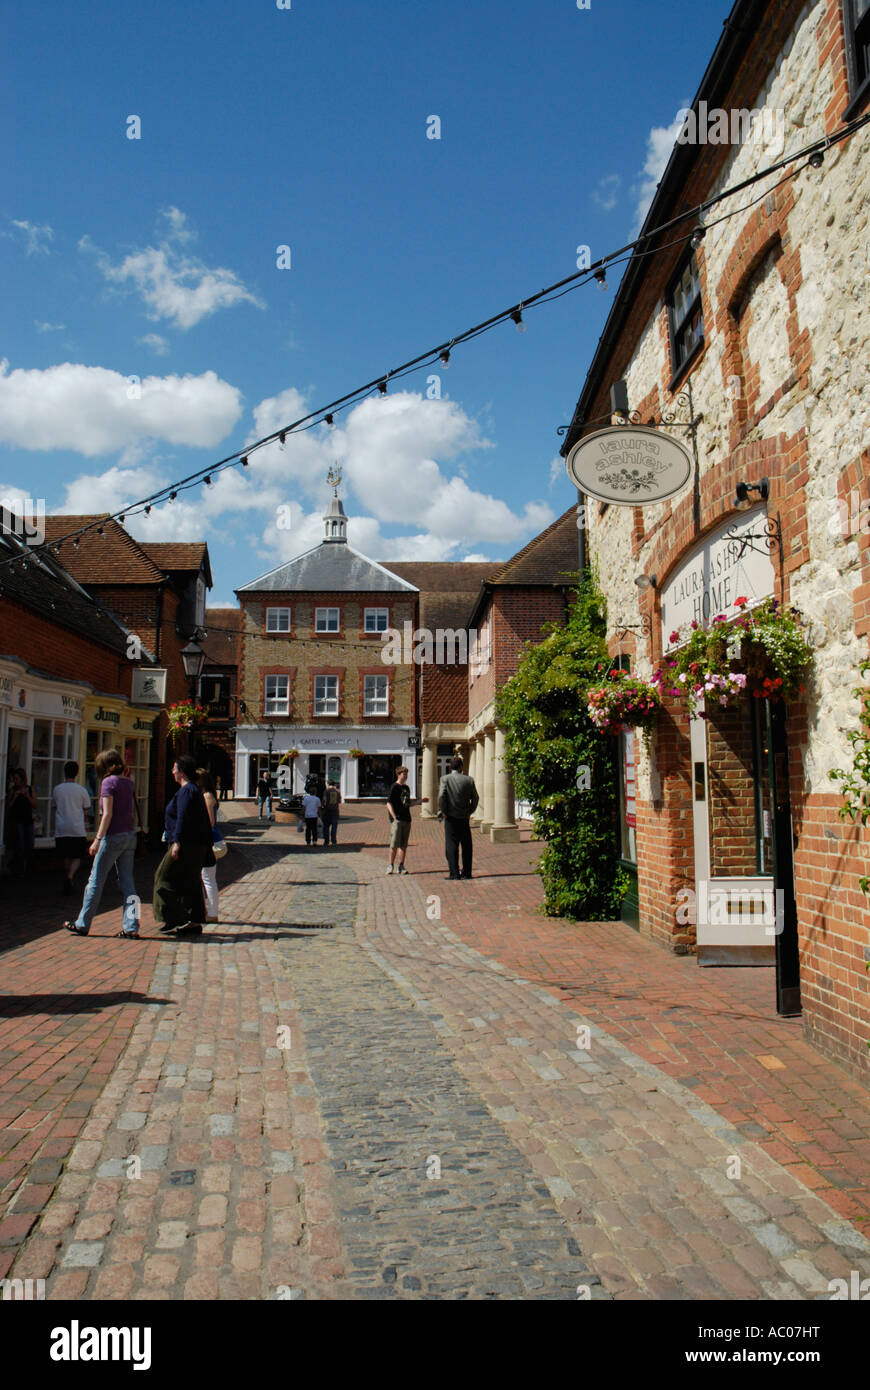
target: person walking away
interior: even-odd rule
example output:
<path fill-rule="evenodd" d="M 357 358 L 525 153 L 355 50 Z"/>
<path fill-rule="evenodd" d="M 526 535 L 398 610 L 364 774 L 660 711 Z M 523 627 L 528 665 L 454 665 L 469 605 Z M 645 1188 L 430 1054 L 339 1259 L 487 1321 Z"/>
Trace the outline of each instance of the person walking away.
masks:
<path fill-rule="evenodd" d="M 95 774 L 100 783 L 99 799 L 100 821 L 88 852 L 94 859 L 79 915 L 74 922 L 64 922 L 64 928 L 80 936 L 88 935 L 111 870 L 115 869 L 124 902 L 122 929 L 117 935 L 129 939 L 139 939 L 139 898 L 135 892 L 134 867 L 137 838 L 134 821 L 135 789 L 119 749 L 112 748 L 99 753 L 95 763 Z"/>
<path fill-rule="evenodd" d="M 331 843 L 334 847 L 337 842 L 337 827 L 339 816 L 339 810 L 342 800 L 337 780 L 333 780 L 325 791 L 321 808 L 320 816 L 323 825 L 324 847 Z"/>
<path fill-rule="evenodd" d="M 219 918 L 219 891 L 217 881 L 217 862 L 210 866 L 204 865 L 201 871 L 201 876 L 204 890 L 206 909 L 206 922 L 217 922 Z M 219 816 L 217 790 L 210 774 L 207 769 L 198 769 L 197 774 L 197 783 L 203 794 L 213 836 Z"/>
<path fill-rule="evenodd" d="M 318 817 L 321 810 L 321 802 L 320 797 L 311 792 L 306 792 L 303 797 L 303 815 L 305 823 L 306 846 L 312 845 L 316 848 L 318 833 Z"/>
<path fill-rule="evenodd" d="M 410 791 L 407 785 L 408 769 L 400 766 L 396 771 L 396 780 L 387 797 L 387 811 L 391 822 L 390 845 L 390 860 L 386 873 L 391 875 L 394 871 L 400 874 L 408 873 L 405 863 L 411 827 Z"/>
<path fill-rule="evenodd" d="M 474 780 L 463 772 L 463 759 L 457 756 L 452 759 L 450 772 L 441 779 L 438 803 L 439 815 L 443 817 L 445 826 L 445 851 L 449 872 L 446 877 L 452 880 L 472 878 L 472 838 L 470 826 L 470 817 L 478 807 L 479 799 Z M 462 856 L 462 871 L 460 876 L 459 863 L 460 847 Z"/>
<path fill-rule="evenodd" d="M 18 768 L 13 771 L 7 806 L 7 842 L 10 852 L 10 870 L 21 877 L 26 873 L 35 842 L 35 829 L 33 812 L 38 808 L 38 800 L 27 781 L 24 769 Z"/>
<path fill-rule="evenodd" d="M 91 807 L 91 800 L 85 788 L 76 782 L 80 765 L 71 759 L 64 764 L 64 781 L 53 789 L 52 798 L 56 809 L 55 830 L 55 845 L 63 860 L 63 895 L 72 895 L 75 876 L 87 851 L 87 836 L 85 816 Z"/>
<path fill-rule="evenodd" d="M 259 811 L 258 814 L 258 819 L 263 819 L 263 808 L 265 803 L 267 809 L 266 818 L 272 820 L 272 789 L 271 785 L 270 774 L 267 772 L 260 777 L 257 786 L 257 795 Z"/>
<path fill-rule="evenodd" d="M 179 789 L 167 805 L 165 815 L 165 832 L 169 847 L 155 874 L 153 902 L 154 917 L 164 931 L 174 931 L 176 936 L 201 934 L 206 912 L 201 869 L 214 866 L 212 826 L 202 792 L 196 784 L 196 767 L 194 759 L 187 755 L 178 755 L 171 770 Z"/>

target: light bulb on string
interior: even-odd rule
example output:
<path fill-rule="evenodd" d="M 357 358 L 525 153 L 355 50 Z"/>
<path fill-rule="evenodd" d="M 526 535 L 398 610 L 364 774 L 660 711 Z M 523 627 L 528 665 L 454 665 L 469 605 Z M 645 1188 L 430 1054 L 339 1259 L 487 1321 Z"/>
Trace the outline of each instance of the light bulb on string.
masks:
<path fill-rule="evenodd" d="M 602 291 L 606 291 L 608 287 L 606 273 L 606 272 L 603 268 L 598 270 L 594 273 L 594 277 L 599 286 Z"/>
<path fill-rule="evenodd" d="M 518 332 L 525 333 L 526 329 L 526 325 L 523 321 L 521 308 L 516 308 L 510 312 L 510 316 L 516 327 Z"/>
<path fill-rule="evenodd" d="M 241 464 L 244 468 L 247 468 L 249 463 L 247 456 L 242 456 L 240 460 Z"/>
<path fill-rule="evenodd" d="M 279 446 L 282 451 L 285 449 L 286 431 L 281 431 L 278 436 L 279 442 Z"/>
<path fill-rule="evenodd" d="M 383 380 L 378 383 L 378 390 L 382 396 L 386 396 L 387 392 L 387 380 Z"/>
<path fill-rule="evenodd" d="M 444 368 L 448 369 L 450 365 L 450 353 L 449 349 L 443 349 L 439 355 L 439 360 Z"/>

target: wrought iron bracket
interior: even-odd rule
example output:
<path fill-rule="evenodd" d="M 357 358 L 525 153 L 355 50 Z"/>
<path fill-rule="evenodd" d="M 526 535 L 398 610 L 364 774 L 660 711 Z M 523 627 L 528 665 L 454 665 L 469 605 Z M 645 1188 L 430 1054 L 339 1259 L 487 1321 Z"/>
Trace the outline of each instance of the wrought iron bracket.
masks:
<path fill-rule="evenodd" d="M 620 622 L 615 625 L 614 633 L 618 641 L 622 641 L 629 631 L 638 631 L 648 638 L 652 636 L 652 620 L 650 614 L 644 614 L 640 623 L 624 623 Z"/>
<path fill-rule="evenodd" d="M 748 549 L 760 554 L 772 554 L 778 550 L 780 564 L 783 564 L 783 550 L 781 517 L 778 511 L 775 519 L 768 517 L 761 532 L 750 532 L 733 536 L 728 531 L 727 550 L 738 561 Z"/>

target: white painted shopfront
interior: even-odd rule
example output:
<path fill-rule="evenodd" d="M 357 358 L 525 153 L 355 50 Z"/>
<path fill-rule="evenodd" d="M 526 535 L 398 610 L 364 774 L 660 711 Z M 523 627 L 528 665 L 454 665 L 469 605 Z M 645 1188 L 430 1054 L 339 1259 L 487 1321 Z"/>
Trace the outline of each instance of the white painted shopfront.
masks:
<path fill-rule="evenodd" d="M 409 768 L 408 781 L 412 797 L 416 797 L 418 735 L 413 728 L 392 727 L 388 729 L 357 728 L 325 729 L 275 727 L 271 747 L 271 770 L 279 789 L 300 793 L 310 772 L 316 772 L 329 779 L 338 777 L 342 799 L 384 799 L 394 781 L 395 767 L 403 765 Z M 269 726 L 239 726 L 237 730 L 235 786 L 239 797 L 255 795 L 257 778 L 269 767 Z M 290 765 L 279 766 L 282 755 L 294 747 L 300 751 L 293 768 L 293 783 L 290 787 Z M 351 757 L 351 749 L 362 750 L 362 757 Z"/>

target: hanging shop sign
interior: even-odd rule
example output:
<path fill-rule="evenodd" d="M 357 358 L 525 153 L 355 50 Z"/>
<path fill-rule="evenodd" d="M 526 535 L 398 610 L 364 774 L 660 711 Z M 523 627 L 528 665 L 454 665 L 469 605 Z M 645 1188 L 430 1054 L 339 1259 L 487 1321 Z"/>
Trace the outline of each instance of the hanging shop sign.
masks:
<path fill-rule="evenodd" d="M 141 705 L 164 705 L 166 700 L 167 668 L 136 668 L 132 673 L 132 689 L 131 698 L 133 703 Z"/>
<path fill-rule="evenodd" d="M 652 427 L 619 426 L 600 430 L 581 439 L 571 450 L 565 460 L 569 477 L 582 492 L 601 501 L 622 506 L 641 506 L 665 500 L 681 490 L 691 476 L 692 458 L 684 444 L 674 437 Z"/>

